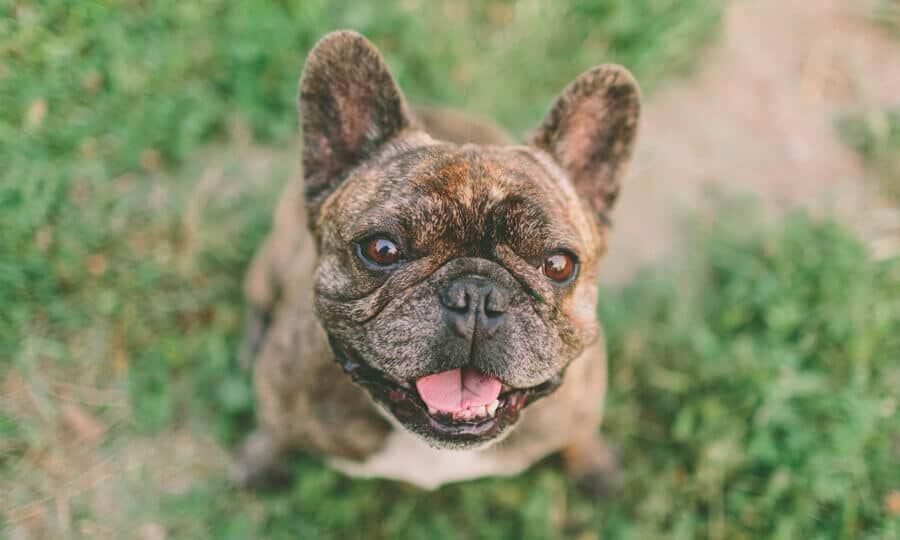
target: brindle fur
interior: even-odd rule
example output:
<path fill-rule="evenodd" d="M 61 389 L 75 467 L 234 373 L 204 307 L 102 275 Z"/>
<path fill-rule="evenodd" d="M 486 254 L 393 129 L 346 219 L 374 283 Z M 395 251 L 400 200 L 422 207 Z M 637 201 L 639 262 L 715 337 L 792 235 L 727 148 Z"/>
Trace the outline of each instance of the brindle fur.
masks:
<path fill-rule="evenodd" d="M 250 484 L 276 471 L 285 452 L 302 448 L 330 456 L 337 465 L 355 474 L 393 476 L 427 487 L 472 476 L 515 473 L 549 453 L 560 451 L 571 475 L 598 490 L 608 486 L 615 462 L 597 434 L 606 382 L 605 350 L 596 316 L 598 260 L 606 248 L 608 217 L 634 144 L 640 99 L 636 84 L 624 68 L 604 65 L 586 72 L 564 90 L 527 145 L 512 145 L 500 129 L 449 111 L 410 111 L 376 49 L 359 34 L 347 31 L 328 34 L 311 52 L 300 83 L 304 176 L 288 186 L 279 203 L 272 232 L 254 260 L 245 285 L 252 314 L 245 353 L 256 356 L 254 377 L 261 426 L 245 447 L 237 469 L 239 479 Z M 445 463 L 447 450 L 397 442 L 409 436 L 336 363 L 326 335 L 355 351 L 367 364 L 404 381 L 469 364 L 515 388 L 533 386 L 563 372 L 563 383 L 555 393 L 531 405 L 503 442 L 481 449 L 453 450 L 460 462 L 474 463 L 470 474 L 410 467 L 415 473 L 396 472 L 405 448 L 417 448 L 407 459 Z M 504 330 L 475 349 L 452 340 L 441 317 L 437 293 L 449 278 L 474 272 L 500 283 L 513 297 Z M 355 256 L 354 242 L 374 232 L 391 234 L 410 257 L 409 262 L 390 274 L 370 270 Z M 547 253 L 562 245 L 576 254 L 581 267 L 572 285 L 553 285 L 538 269 Z M 452 446 L 428 439 L 430 446 Z"/>

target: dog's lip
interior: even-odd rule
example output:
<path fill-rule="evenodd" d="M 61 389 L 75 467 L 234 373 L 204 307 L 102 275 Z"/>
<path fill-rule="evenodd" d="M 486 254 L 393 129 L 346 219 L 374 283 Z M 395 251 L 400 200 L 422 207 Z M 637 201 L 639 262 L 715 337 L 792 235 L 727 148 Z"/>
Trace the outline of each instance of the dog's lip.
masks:
<path fill-rule="evenodd" d="M 517 421 L 521 410 L 537 400 L 548 395 L 557 389 L 562 381 L 562 374 L 557 374 L 541 384 L 525 388 L 517 388 L 504 384 L 498 399 L 500 403 L 494 415 L 463 420 L 453 419 L 450 415 L 432 415 L 413 385 L 363 363 L 350 351 L 338 345 L 329 337 L 337 362 L 354 381 L 362 386 L 376 399 L 388 407 L 396 418 L 407 425 L 413 424 L 419 428 L 426 428 L 434 434 L 454 441 L 473 442 L 489 440 Z"/>

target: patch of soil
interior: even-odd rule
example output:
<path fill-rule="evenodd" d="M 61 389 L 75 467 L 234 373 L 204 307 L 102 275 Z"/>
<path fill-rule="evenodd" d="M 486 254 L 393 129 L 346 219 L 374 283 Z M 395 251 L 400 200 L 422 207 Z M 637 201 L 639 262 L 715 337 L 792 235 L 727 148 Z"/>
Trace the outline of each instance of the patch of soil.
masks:
<path fill-rule="evenodd" d="M 614 217 L 615 226 L 611 247 L 602 272 L 604 282 L 618 285 L 633 276 L 635 270 L 677 249 L 678 217 L 709 205 L 708 190 L 757 195 L 770 215 L 798 205 L 832 213 L 847 220 L 871 241 L 877 257 L 897 250 L 900 237 L 900 221 L 896 212 L 879 199 L 856 155 L 839 140 L 833 124 L 838 112 L 900 102 L 900 42 L 867 19 L 871 11 L 865 2 L 822 0 L 791 2 L 762 0 L 733 2 L 727 12 L 722 42 L 705 57 L 698 58 L 696 74 L 652 97 L 645 106 L 638 151 Z"/>

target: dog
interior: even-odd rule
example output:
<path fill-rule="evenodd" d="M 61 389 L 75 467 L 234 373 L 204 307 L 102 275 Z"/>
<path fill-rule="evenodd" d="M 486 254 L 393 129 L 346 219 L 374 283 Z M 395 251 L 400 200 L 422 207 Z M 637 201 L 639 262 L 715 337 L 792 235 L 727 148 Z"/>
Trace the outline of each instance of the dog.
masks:
<path fill-rule="evenodd" d="M 407 103 L 377 49 L 360 34 L 340 30 L 323 37 L 310 52 L 300 80 L 299 105 L 302 127 L 302 177 L 287 187 L 278 204 L 272 231 L 250 265 L 245 290 L 251 312 L 243 354 L 252 360 L 260 425 L 240 450 L 233 474 L 242 485 L 259 485 L 284 476 L 284 456 L 298 449 L 318 453 L 337 469 L 354 476 L 391 478 L 427 488 L 476 477 L 517 474 L 549 454 L 560 452 L 565 470 L 579 486 L 596 493 L 607 492 L 616 480 L 615 457 L 597 433 L 606 386 L 605 346 L 597 317 L 597 265 L 606 248 L 612 208 L 635 143 L 641 99 L 636 81 L 624 67 L 605 64 L 586 71 L 564 89 L 525 144 L 513 144 L 501 129 L 452 111 L 414 110 Z"/>

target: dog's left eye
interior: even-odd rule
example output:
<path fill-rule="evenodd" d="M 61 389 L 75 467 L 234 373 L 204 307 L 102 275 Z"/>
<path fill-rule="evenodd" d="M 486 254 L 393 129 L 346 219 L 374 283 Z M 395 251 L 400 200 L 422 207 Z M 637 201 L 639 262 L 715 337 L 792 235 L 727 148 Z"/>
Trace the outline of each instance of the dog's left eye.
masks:
<path fill-rule="evenodd" d="M 577 262 L 573 256 L 564 252 L 559 252 L 552 255 L 545 260 L 543 264 L 543 271 L 546 276 L 556 282 L 563 283 L 570 281 L 574 277 L 577 267 Z"/>
<path fill-rule="evenodd" d="M 388 267 L 397 264 L 401 258 L 401 254 L 397 245 L 389 239 L 384 237 L 374 237 L 362 242 L 359 247 L 360 256 L 368 263 L 381 267 Z"/>

